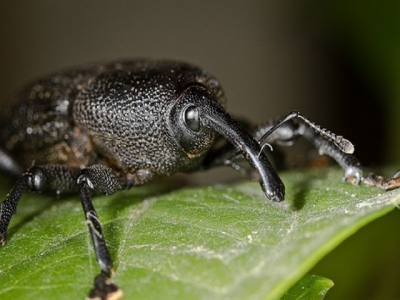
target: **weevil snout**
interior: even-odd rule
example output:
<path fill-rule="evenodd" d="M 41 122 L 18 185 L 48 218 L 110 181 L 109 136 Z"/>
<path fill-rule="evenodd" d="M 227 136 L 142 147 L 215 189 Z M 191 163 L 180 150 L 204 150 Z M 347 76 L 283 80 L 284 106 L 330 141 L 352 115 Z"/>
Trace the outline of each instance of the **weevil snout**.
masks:
<path fill-rule="evenodd" d="M 201 86 L 195 85 L 186 89 L 176 102 L 171 110 L 170 121 L 170 126 L 179 144 L 188 155 L 199 155 L 209 149 L 214 142 L 215 138 L 218 134 L 222 136 L 230 142 L 237 150 L 241 152 L 250 165 L 258 171 L 260 175 L 260 184 L 264 192 L 269 199 L 276 201 L 280 201 L 284 200 L 285 189 L 281 180 L 263 152 L 262 152 L 258 143 L 250 134 L 246 132 L 238 122 L 232 118 L 211 94 L 207 89 Z"/>

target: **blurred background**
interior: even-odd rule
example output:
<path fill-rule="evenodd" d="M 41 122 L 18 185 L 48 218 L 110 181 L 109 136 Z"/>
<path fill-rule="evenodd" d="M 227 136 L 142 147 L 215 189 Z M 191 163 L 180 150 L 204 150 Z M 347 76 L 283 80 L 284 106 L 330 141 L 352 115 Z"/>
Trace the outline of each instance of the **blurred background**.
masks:
<path fill-rule="evenodd" d="M 351 140 L 356 145 L 356 154 L 366 166 L 379 166 L 386 164 L 400 165 L 400 141 L 398 137 L 400 102 L 400 5 L 394 1 L 346 0 L 326 1 L 307 0 L 289 1 L 224 1 L 220 0 L 186 1 L 49 1 L 26 1 L 1 1 L 0 9 L 0 110 L 8 105 L 8 99 L 13 92 L 28 81 L 59 69 L 89 62 L 132 57 L 170 58 L 188 61 L 204 67 L 222 82 L 228 98 L 228 108 L 230 112 L 256 122 L 284 115 L 296 109 L 317 123 Z M 334 280 L 337 286 L 328 294 L 327 299 L 381 299 L 381 290 L 389 291 L 391 299 L 400 298 L 400 287 L 384 288 L 376 283 L 389 281 L 376 279 L 389 277 L 398 282 L 400 271 L 397 261 L 385 254 L 384 261 L 390 264 L 391 276 L 382 268 L 366 269 L 365 259 L 359 264 L 354 262 L 365 250 L 373 257 L 378 256 L 379 248 L 374 253 L 366 250 L 381 242 L 378 238 L 394 243 L 386 247 L 394 253 L 400 250 L 399 236 L 391 229 L 400 227 L 399 213 L 395 211 L 363 235 L 362 231 L 323 261 L 316 271 Z M 358 276 L 346 277 L 350 269 L 356 274 L 364 274 L 357 286 Z M 377 258 L 377 265 L 386 266 Z M 375 231 L 377 236 L 366 236 Z"/>

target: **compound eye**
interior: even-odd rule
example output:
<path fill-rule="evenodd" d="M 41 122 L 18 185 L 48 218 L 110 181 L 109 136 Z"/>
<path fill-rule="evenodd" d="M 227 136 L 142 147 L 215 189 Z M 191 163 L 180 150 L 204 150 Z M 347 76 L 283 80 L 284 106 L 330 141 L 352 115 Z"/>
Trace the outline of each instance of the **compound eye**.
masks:
<path fill-rule="evenodd" d="M 194 106 L 189 106 L 185 111 L 184 115 L 184 119 L 186 126 L 190 129 L 195 132 L 199 132 L 200 130 L 200 124 L 199 109 Z"/>

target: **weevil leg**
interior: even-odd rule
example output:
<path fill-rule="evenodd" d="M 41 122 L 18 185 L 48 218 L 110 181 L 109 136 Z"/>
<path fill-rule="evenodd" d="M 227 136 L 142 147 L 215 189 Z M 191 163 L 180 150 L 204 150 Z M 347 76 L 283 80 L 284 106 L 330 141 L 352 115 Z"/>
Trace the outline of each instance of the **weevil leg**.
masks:
<path fill-rule="evenodd" d="M 81 202 L 96 254 L 96 258 L 101 269 L 106 275 L 110 276 L 114 272 L 111 258 L 107 249 L 103 236 L 101 225 L 92 201 L 91 196 L 93 191 L 97 192 L 101 192 L 106 195 L 112 194 L 120 187 L 117 178 L 105 167 L 100 167 L 100 165 L 95 165 L 82 170 L 77 180 L 78 190 Z M 103 189 L 101 185 L 105 182 L 111 182 L 111 187 Z M 105 175 L 104 179 L 101 175 Z"/>
<path fill-rule="evenodd" d="M 0 205 L 0 242 L 3 246 L 7 243 L 6 236 L 8 227 L 11 219 L 13 215 L 16 211 L 18 203 L 24 191 L 28 185 L 29 175 L 25 173 L 20 177 L 11 190 L 4 201 Z"/>
<path fill-rule="evenodd" d="M 285 145 L 290 145 L 299 137 L 305 137 L 318 149 L 320 154 L 327 154 L 337 161 L 344 171 L 343 179 L 355 184 L 361 183 L 365 185 L 377 187 L 386 190 L 396 189 L 400 187 L 400 171 L 395 174 L 391 177 L 385 177 L 371 173 L 364 177 L 362 175 L 361 162 L 352 154 L 354 151 L 354 146 L 347 140 L 324 129 L 312 122 L 295 110 L 282 119 L 275 123 L 268 123 L 258 127 L 253 134 L 262 145 L 264 142 L 271 143 L 277 143 Z"/>
<path fill-rule="evenodd" d="M 362 175 L 361 164 L 357 158 L 352 155 L 354 148 L 351 142 L 341 136 L 336 135 L 322 128 L 309 120 L 298 112 L 293 111 L 277 122 L 270 122 L 260 125 L 253 130 L 253 134 L 262 146 L 265 143 L 287 145 L 292 145 L 299 137 L 303 137 L 310 141 L 319 152 L 321 154 L 325 154 L 333 158 L 341 166 L 344 171 L 343 179 L 355 184 L 361 183 Z"/>
<path fill-rule="evenodd" d="M 111 282 L 110 278 L 114 271 L 111 257 L 107 249 L 106 243 L 104 239 L 100 222 L 91 199 L 92 192 L 108 195 L 112 194 L 121 189 L 120 181 L 110 168 L 100 165 L 94 165 L 82 170 L 79 175 L 77 181 L 78 191 L 87 223 L 91 236 L 94 247 L 96 258 L 100 267 L 101 271 L 95 278 L 93 286 L 89 293 L 88 299 L 118 299 L 122 296 L 122 292 L 116 285 Z"/>
<path fill-rule="evenodd" d="M 386 190 L 390 190 L 395 189 L 400 187 L 400 170 L 393 175 L 393 176 L 389 178 L 374 174 L 375 173 L 370 173 L 366 176 L 362 178 L 363 185 L 364 184 L 369 186 L 373 186 Z"/>

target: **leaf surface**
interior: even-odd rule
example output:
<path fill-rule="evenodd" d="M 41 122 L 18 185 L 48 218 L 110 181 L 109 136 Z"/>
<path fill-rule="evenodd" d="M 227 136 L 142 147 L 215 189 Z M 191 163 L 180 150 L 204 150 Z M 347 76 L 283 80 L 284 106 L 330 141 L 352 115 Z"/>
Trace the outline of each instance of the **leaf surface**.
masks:
<path fill-rule="evenodd" d="M 106 197 L 97 197 L 94 201 L 110 251 L 115 263 L 116 273 L 112 280 L 125 291 L 126 299 L 232 299 L 277 299 L 299 280 L 326 254 L 362 226 L 392 210 L 400 201 L 400 190 L 385 192 L 378 189 L 341 182 L 341 170 L 328 169 L 323 171 L 301 172 L 288 172 L 281 175 L 286 187 L 286 202 L 274 203 L 266 199 L 257 183 L 247 182 L 231 185 L 219 185 L 198 188 L 194 187 L 167 192 L 156 186 L 136 188 Z M 76 196 L 57 201 L 45 195 L 27 193 L 23 198 L 9 228 L 8 244 L 0 249 L 0 299 L 84 299 L 92 284 L 93 277 L 99 272 L 79 200 Z"/>

